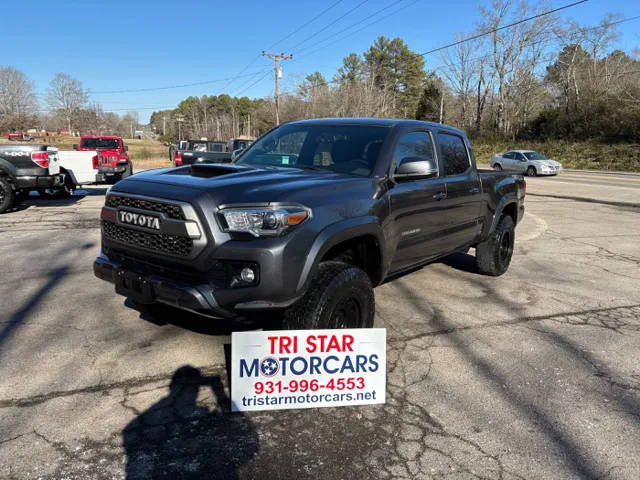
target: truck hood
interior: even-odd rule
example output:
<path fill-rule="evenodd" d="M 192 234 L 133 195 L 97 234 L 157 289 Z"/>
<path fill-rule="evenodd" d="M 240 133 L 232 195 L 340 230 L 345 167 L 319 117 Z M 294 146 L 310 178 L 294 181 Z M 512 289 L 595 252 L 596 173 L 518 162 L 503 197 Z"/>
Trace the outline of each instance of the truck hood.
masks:
<path fill-rule="evenodd" d="M 188 201 L 206 194 L 217 204 L 279 202 L 287 201 L 305 203 L 309 206 L 317 202 L 327 202 L 331 196 L 338 197 L 345 188 L 354 189 L 360 187 L 364 189 L 363 195 L 373 195 L 374 178 L 319 171 L 269 167 L 260 168 L 230 164 L 206 164 L 167 169 L 158 169 L 139 173 L 119 182 L 111 191 L 153 196 L 171 199 Z"/>

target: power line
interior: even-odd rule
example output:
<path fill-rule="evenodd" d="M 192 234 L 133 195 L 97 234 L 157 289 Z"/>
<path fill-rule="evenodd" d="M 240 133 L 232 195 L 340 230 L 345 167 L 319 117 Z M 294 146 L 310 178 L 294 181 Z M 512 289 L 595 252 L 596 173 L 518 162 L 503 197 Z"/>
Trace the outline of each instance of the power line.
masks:
<path fill-rule="evenodd" d="M 270 73 L 270 69 L 269 71 L 265 72 L 258 80 L 234 94 L 235 97 L 237 97 L 254 86 L 261 82 Z"/>
<path fill-rule="evenodd" d="M 315 16 L 310 20 L 305 23 L 287 35 L 269 46 L 266 50 L 270 50 L 277 45 L 290 37 L 319 18 L 344 0 L 338 0 Z"/>
<path fill-rule="evenodd" d="M 301 56 L 304 58 L 327 48 L 327 47 L 344 40 L 375 24 L 380 22 L 413 5 L 421 0 L 414 0 L 414 1 L 401 7 L 386 15 L 385 15 L 378 19 L 338 39 L 324 45 L 320 48 L 307 53 Z M 341 33 L 357 25 L 396 4 L 404 0 L 400 0 L 380 10 L 360 21 L 336 33 Z M 334 34 L 316 43 L 316 47 L 320 43 L 332 38 Z M 299 59 L 299 56 L 295 57 Z"/>
<path fill-rule="evenodd" d="M 288 49 L 291 51 L 293 51 L 301 45 L 305 43 L 313 38 L 320 33 L 334 25 L 342 19 L 360 7 L 369 0 L 364 0 L 346 12 L 336 19 L 332 20 L 331 22 L 324 26 L 320 29 L 296 44 L 292 47 Z"/>
<path fill-rule="evenodd" d="M 321 13 L 317 15 L 311 20 L 307 22 L 293 32 L 282 39 L 276 42 L 274 45 L 281 43 L 284 39 L 288 38 L 295 33 L 305 26 L 309 25 L 313 21 L 321 16 L 343 0 L 339 0 L 326 9 L 321 12 Z M 261 58 L 261 55 L 258 55 L 252 59 L 239 73 L 240 74 L 244 73 L 245 71 L 259 59 Z M 233 83 L 234 79 L 232 79 L 223 86 L 221 90 L 224 91 Z"/>
<path fill-rule="evenodd" d="M 461 44 L 466 42 L 471 41 L 486 35 L 524 23 L 528 21 L 542 17 L 586 2 L 589 0 L 579 0 L 579 1 L 556 8 L 512 23 L 507 25 L 498 27 L 494 29 L 475 35 L 453 43 L 436 48 L 420 54 L 423 56 Z"/>
<path fill-rule="evenodd" d="M 128 93 L 141 92 L 163 90 L 182 88 L 201 85 L 210 84 L 243 77 L 247 77 L 253 75 L 261 73 L 263 71 L 259 71 L 244 75 L 238 75 L 234 77 L 228 77 L 219 79 L 176 85 L 135 89 L 129 89 L 106 91 L 90 91 L 90 94 L 107 94 Z"/>

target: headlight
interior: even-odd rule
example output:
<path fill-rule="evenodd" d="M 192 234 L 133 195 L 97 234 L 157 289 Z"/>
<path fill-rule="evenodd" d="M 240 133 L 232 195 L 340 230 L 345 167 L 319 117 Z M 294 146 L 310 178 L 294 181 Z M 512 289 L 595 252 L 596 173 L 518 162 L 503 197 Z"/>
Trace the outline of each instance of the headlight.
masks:
<path fill-rule="evenodd" d="M 220 211 L 223 221 L 223 229 L 228 232 L 235 232 L 250 233 L 256 237 L 267 236 L 278 236 L 285 233 L 296 226 L 302 223 L 311 217 L 311 210 L 305 207 L 297 206 L 283 206 L 281 207 L 241 207 L 243 208 L 229 207 L 224 208 Z"/>

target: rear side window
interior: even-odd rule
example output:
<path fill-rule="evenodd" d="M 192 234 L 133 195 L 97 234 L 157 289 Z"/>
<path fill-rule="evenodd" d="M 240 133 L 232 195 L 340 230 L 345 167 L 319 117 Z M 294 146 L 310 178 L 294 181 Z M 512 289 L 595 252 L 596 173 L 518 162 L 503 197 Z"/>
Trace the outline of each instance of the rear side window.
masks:
<path fill-rule="evenodd" d="M 445 175 L 449 176 L 461 174 L 467 171 L 470 166 L 469 158 L 467 152 L 463 139 L 457 135 L 445 133 L 438 133 L 438 141 L 444 162 L 445 170 Z"/>
<path fill-rule="evenodd" d="M 403 137 L 399 142 L 396 148 L 395 157 L 396 165 L 403 159 L 407 157 L 412 157 L 419 161 L 423 159 L 434 160 L 434 153 L 433 146 L 430 135 L 426 132 L 410 132 Z"/>
<path fill-rule="evenodd" d="M 512 152 L 508 152 L 503 155 L 503 158 L 510 159 L 514 159 L 514 153 Z"/>

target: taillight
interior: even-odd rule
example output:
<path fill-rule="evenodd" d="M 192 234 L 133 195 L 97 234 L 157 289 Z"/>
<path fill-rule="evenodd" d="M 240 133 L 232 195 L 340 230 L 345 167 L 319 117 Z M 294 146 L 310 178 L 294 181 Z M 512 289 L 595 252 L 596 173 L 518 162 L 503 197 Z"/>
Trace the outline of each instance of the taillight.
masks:
<path fill-rule="evenodd" d="M 38 165 L 43 168 L 48 168 L 50 163 L 49 156 L 50 155 L 46 152 L 33 152 L 32 151 L 31 156 L 32 161 Z"/>
<path fill-rule="evenodd" d="M 176 153 L 175 156 L 175 165 L 178 166 L 183 164 L 182 159 L 182 157 L 180 153 Z"/>
<path fill-rule="evenodd" d="M 99 159 L 98 155 L 96 155 L 92 157 L 92 165 L 93 169 L 98 169 Z"/>

